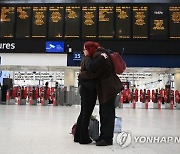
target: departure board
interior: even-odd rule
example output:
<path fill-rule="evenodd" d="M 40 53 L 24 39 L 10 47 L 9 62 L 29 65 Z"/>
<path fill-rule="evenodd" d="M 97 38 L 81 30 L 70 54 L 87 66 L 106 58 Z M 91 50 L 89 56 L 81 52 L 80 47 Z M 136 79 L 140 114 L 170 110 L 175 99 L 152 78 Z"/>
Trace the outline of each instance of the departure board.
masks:
<path fill-rule="evenodd" d="M 116 38 L 126 39 L 131 38 L 131 7 L 127 6 L 116 6 Z"/>
<path fill-rule="evenodd" d="M 167 12 L 167 8 L 164 6 L 152 6 L 150 9 L 150 38 L 153 39 L 166 39 L 168 38 L 167 33 L 168 33 L 167 26 L 167 16 L 168 16 Z"/>
<path fill-rule="evenodd" d="M 67 6 L 65 10 L 65 38 L 79 38 L 80 36 L 80 7 L 78 6 Z"/>
<path fill-rule="evenodd" d="M 62 38 L 63 36 L 63 30 L 64 14 L 64 10 L 62 6 L 59 6 L 55 7 L 51 6 L 50 8 L 49 6 L 49 26 L 48 31 L 49 37 L 53 38 L 55 37 Z"/>
<path fill-rule="evenodd" d="M 148 24 L 147 20 L 148 22 L 147 16 L 148 18 L 148 7 L 146 6 L 137 6 L 139 7 L 134 6 L 133 9 L 133 38 L 138 39 L 144 39 L 148 38 Z"/>
<path fill-rule="evenodd" d="M 32 37 L 46 37 L 47 19 L 47 7 L 33 7 L 32 27 Z"/>
<path fill-rule="evenodd" d="M 1 13 L 0 22 L 1 20 L 0 25 L 0 37 L 3 38 L 10 38 L 14 37 L 14 29 L 15 21 L 14 23 L 15 19 L 15 7 L 1 7 Z"/>
<path fill-rule="evenodd" d="M 97 26 L 96 28 L 97 22 L 97 7 L 93 6 L 83 6 L 82 9 L 82 38 L 96 38 L 97 30 Z"/>
<path fill-rule="evenodd" d="M 99 6 L 99 38 L 113 38 L 114 36 L 114 21 L 113 23 L 114 19 L 114 14 L 113 16 L 114 12 L 113 14 L 114 7 L 112 6 Z"/>
<path fill-rule="evenodd" d="M 169 20 L 169 26 L 170 32 L 169 34 L 171 39 L 180 39 L 180 6 L 172 6 L 170 7 L 169 8 L 169 17 L 170 15 Z"/>
<path fill-rule="evenodd" d="M 16 21 L 17 19 L 16 28 L 16 38 L 23 38 L 28 37 L 26 38 L 30 37 L 30 28 L 31 12 L 31 7 L 17 7 L 17 16 Z"/>

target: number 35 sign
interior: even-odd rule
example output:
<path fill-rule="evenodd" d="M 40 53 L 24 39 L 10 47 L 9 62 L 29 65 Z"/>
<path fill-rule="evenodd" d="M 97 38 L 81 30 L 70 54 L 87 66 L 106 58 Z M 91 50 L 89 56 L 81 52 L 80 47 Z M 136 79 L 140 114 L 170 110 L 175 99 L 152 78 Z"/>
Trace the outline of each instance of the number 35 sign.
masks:
<path fill-rule="evenodd" d="M 82 53 L 80 52 L 74 52 L 73 55 L 73 60 L 77 61 L 81 61 L 82 55 Z"/>

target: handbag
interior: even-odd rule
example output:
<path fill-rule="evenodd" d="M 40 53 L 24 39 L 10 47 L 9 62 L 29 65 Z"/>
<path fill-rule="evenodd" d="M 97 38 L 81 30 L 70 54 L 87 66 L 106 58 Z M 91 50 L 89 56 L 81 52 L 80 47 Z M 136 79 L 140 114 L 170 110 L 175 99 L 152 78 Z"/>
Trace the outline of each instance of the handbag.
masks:
<path fill-rule="evenodd" d="M 114 52 L 110 54 L 110 57 L 114 67 L 115 73 L 120 75 L 121 74 L 125 71 L 126 67 L 126 63 L 124 62 L 122 58 L 118 52 Z"/>
<path fill-rule="evenodd" d="M 115 117 L 114 128 L 114 133 L 121 133 L 122 125 L 122 118 L 120 117 Z"/>

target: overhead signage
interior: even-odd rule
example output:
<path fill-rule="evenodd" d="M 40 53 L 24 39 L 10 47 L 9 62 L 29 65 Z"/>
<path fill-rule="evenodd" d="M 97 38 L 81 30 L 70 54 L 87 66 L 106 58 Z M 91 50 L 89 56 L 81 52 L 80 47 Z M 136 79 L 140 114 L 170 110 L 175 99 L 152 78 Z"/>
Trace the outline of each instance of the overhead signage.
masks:
<path fill-rule="evenodd" d="M 82 57 L 82 53 L 80 52 L 74 52 L 73 55 L 73 60 L 76 61 L 81 61 Z"/>
<path fill-rule="evenodd" d="M 14 50 L 15 48 L 15 43 L 1 43 L 0 41 L 0 50 Z"/>
<path fill-rule="evenodd" d="M 46 52 L 51 53 L 63 53 L 64 51 L 64 42 L 60 41 L 50 41 L 46 42 Z"/>

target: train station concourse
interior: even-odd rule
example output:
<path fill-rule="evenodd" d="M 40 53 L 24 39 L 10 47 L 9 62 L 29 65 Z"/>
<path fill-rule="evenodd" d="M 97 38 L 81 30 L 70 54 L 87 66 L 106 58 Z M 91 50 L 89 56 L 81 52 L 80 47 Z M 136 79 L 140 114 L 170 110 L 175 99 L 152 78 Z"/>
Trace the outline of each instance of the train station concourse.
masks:
<path fill-rule="evenodd" d="M 180 149 L 180 0 L 174 0 L 0 0 L 0 154 L 112 154 L 145 154 L 180 154 Z M 81 120 L 81 126 L 80 137 L 85 131 L 88 138 L 88 143 L 75 140 Z M 121 89 L 117 91 L 118 84 L 114 84 L 114 80 L 107 82 L 107 78 L 113 74 L 121 85 Z M 90 56 L 90 49 L 86 46 L 88 42 L 95 44 L 94 56 Z M 102 103 L 101 93 L 107 86 L 105 98 L 110 98 L 107 102 Z M 123 67 L 123 71 L 117 72 L 116 62 L 120 62 Z M 94 67 L 92 63 L 98 61 L 105 62 Z M 93 101 L 95 106 L 92 115 L 90 111 Z M 102 137 L 111 133 L 111 140 Z M 113 100 L 110 93 L 116 90 Z M 113 54 L 118 56 L 118 60 L 113 60 Z M 82 80 L 82 75 L 85 71 L 86 78 Z M 85 85 L 88 81 L 96 81 L 91 84 Z M 96 57 L 95 53 L 105 51 Z M 89 66 L 85 60 L 89 60 Z M 82 93 L 86 93 L 85 98 Z"/>

